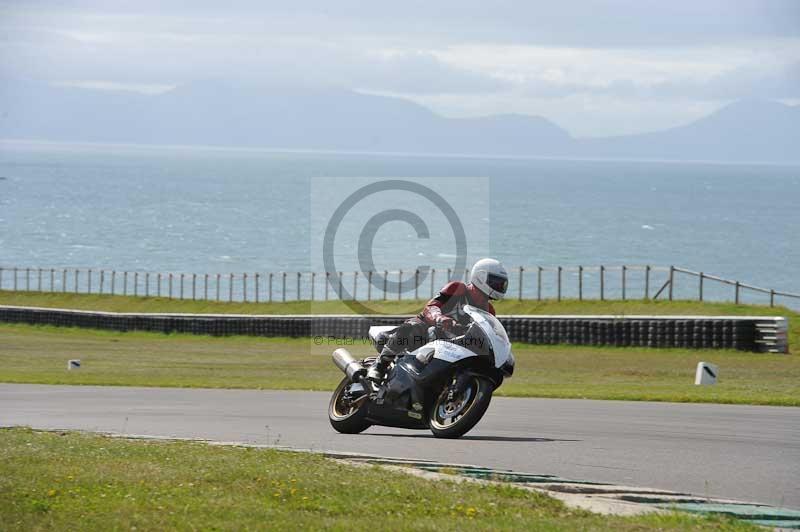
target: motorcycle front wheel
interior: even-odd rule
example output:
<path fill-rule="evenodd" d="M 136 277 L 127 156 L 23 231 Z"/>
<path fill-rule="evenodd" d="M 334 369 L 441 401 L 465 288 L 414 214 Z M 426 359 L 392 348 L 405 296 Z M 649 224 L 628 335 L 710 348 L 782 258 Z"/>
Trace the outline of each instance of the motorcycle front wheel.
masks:
<path fill-rule="evenodd" d="M 465 434 L 479 422 L 489 406 L 494 388 L 492 382 L 485 378 L 472 375 L 460 392 L 453 394 L 451 389 L 452 383 L 448 382 L 439 395 L 432 406 L 429 416 L 429 426 L 434 436 L 438 438 L 458 438 Z"/>
<path fill-rule="evenodd" d="M 369 398 L 365 395 L 355 398 L 351 397 L 349 393 L 349 388 L 353 383 L 346 378 L 344 378 L 334 392 L 329 405 L 329 420 L 333 428 L 340 433 L 351 434 L 356 434 L 368 429 L 371 425 L 366 419 Z"/>

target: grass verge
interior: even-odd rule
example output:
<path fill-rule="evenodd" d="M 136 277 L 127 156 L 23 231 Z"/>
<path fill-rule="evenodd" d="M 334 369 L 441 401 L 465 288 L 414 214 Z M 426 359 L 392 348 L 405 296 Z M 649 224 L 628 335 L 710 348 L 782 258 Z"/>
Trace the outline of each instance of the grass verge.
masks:
<path fill-rule="evenodd" d="M 330 360 L 330 353 L 338 344 L 324 342 L 318 345 L 308 338 L 214 337 L 181 334 L 127 333 L 56 327 L 0 324 L 0 382 L 66 384 L 317 390 L 332 390 L 342 377 Z M 535 346 L 517 343 L 514 350 L 517 361 L 515 375 L 498 390 L 498 395 L 513 396 L 726 403 L 800 406 L 800 356 L 750 353 L 725 350 L 656 349 L 570 346 Z M 700 359 L 720 365 L 720 381 L 716 386 L 693 386 L 695 366 Z M 364 356 L 375 352 L 369 344 L 347 345 L 354 354 Z M 81 370 L 67 371 L 66 365 L 69 358 L 82 359 Z"/>
<path fill-rule="evenodd" d="M 330 529 L 351 530 L 356 523 L 392 530 L 461 530 L 465 527 L 482 530 L 757 530 L 749 525 L 721 517 L 698 517 L 676 514 L 623 517 L 606 517 L 568 508 L 552 497 L 512 487 L 443 481 L 434 482 L 374 467 L 358 469 L 311 454 L 180 442 L 133 441 L 76 433 L 45 433 L 22 429 L 1 429 L 0 434 L 0 519 L 4 530 L 153 530 Z M 376 508 L 375 500 L 384 502 Z"/>
<path fill-rule="evenodd" d="M 0 305 L 34 306 L 124 312 L 242 313 L 247 314 L 306 314 L 310 313 L 345 314 L 354 312 L 344 303 L 337 300 L 324 301 L 248 302 L 236 302 L 170 299 L 163 297 L 136 297 L 132 296 L 1 290 L 0 295 Z M 650 300 L 562 300 L 518 300 L 511 298 L 494 302 L 499 314 L 699 314 L 774 315 L 794 312 L 783 307 L 775 307 L 717 302 Z M 418 312 L 427 299 L 405 300 L 376 300 L 365 303 L 377 313 L 392 314 L 410 314 Z"/>

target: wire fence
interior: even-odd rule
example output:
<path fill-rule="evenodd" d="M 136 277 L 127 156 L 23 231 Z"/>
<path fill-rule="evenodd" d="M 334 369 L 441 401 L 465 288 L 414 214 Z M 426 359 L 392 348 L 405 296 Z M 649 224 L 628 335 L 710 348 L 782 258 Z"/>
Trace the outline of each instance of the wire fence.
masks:
<path fill-rule="evenodd" d="M 439 270 L 386 270 L 375 272 L 291 272 L 191 273 L 127 271 L 81 268 L 40 268 L 0 267 L 0 290 L 37 292 L 160 297 L 172 299 L 241 302 L 325 301 L 346 298 L 362 301 L 424 299 L 431 297 L 448 281 L 469 281 L 469 271 Z M 759 287 L 742 282 L 674 266 L 627 265 L 617 266 L 580 266 L 521 266 L 511 269 L 507 298 L 543 300 L 630 300 L 634 299 L 720 301 L 769 305 L 784 304 L 795 307 L 800 306 L 800 294 Z"/>

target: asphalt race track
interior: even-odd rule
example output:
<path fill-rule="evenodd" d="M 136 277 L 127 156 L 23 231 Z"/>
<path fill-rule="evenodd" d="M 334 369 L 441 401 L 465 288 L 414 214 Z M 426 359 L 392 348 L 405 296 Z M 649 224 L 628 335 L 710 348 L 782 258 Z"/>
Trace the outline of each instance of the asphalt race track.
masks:
<path fill-rule="evenodd" d="M 495 398 L 483 421 L 461 440 L 435 440 L 429 432 L 374 427 L 359 436 L 341 435 L 332 430 L 327 419 L 328 392 L 306 392 L 32 385 L 0 384 L 0 426 L 23 425 L 38 428 L 80 429 L 116 433 L 259 443 L 303 449 L 351 452 L 475 465 L 584 480 L 679 491 L 693 494 L 729 498 L 800 509 L 800 408 L 778 407 L 573 400 Z"/>

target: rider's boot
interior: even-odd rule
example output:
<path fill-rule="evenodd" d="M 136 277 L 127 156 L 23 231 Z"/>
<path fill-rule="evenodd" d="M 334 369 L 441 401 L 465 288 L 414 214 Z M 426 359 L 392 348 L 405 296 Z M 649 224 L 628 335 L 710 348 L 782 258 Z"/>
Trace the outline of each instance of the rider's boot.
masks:
<path fill-rule="evenodd" d="M 388 345 L 385 345 L 376 360 L 368 369 L 367 374 L 367 378 L 379 384 L 383 379 L 390 363 L 394 360 L 397 355 Z"/>

